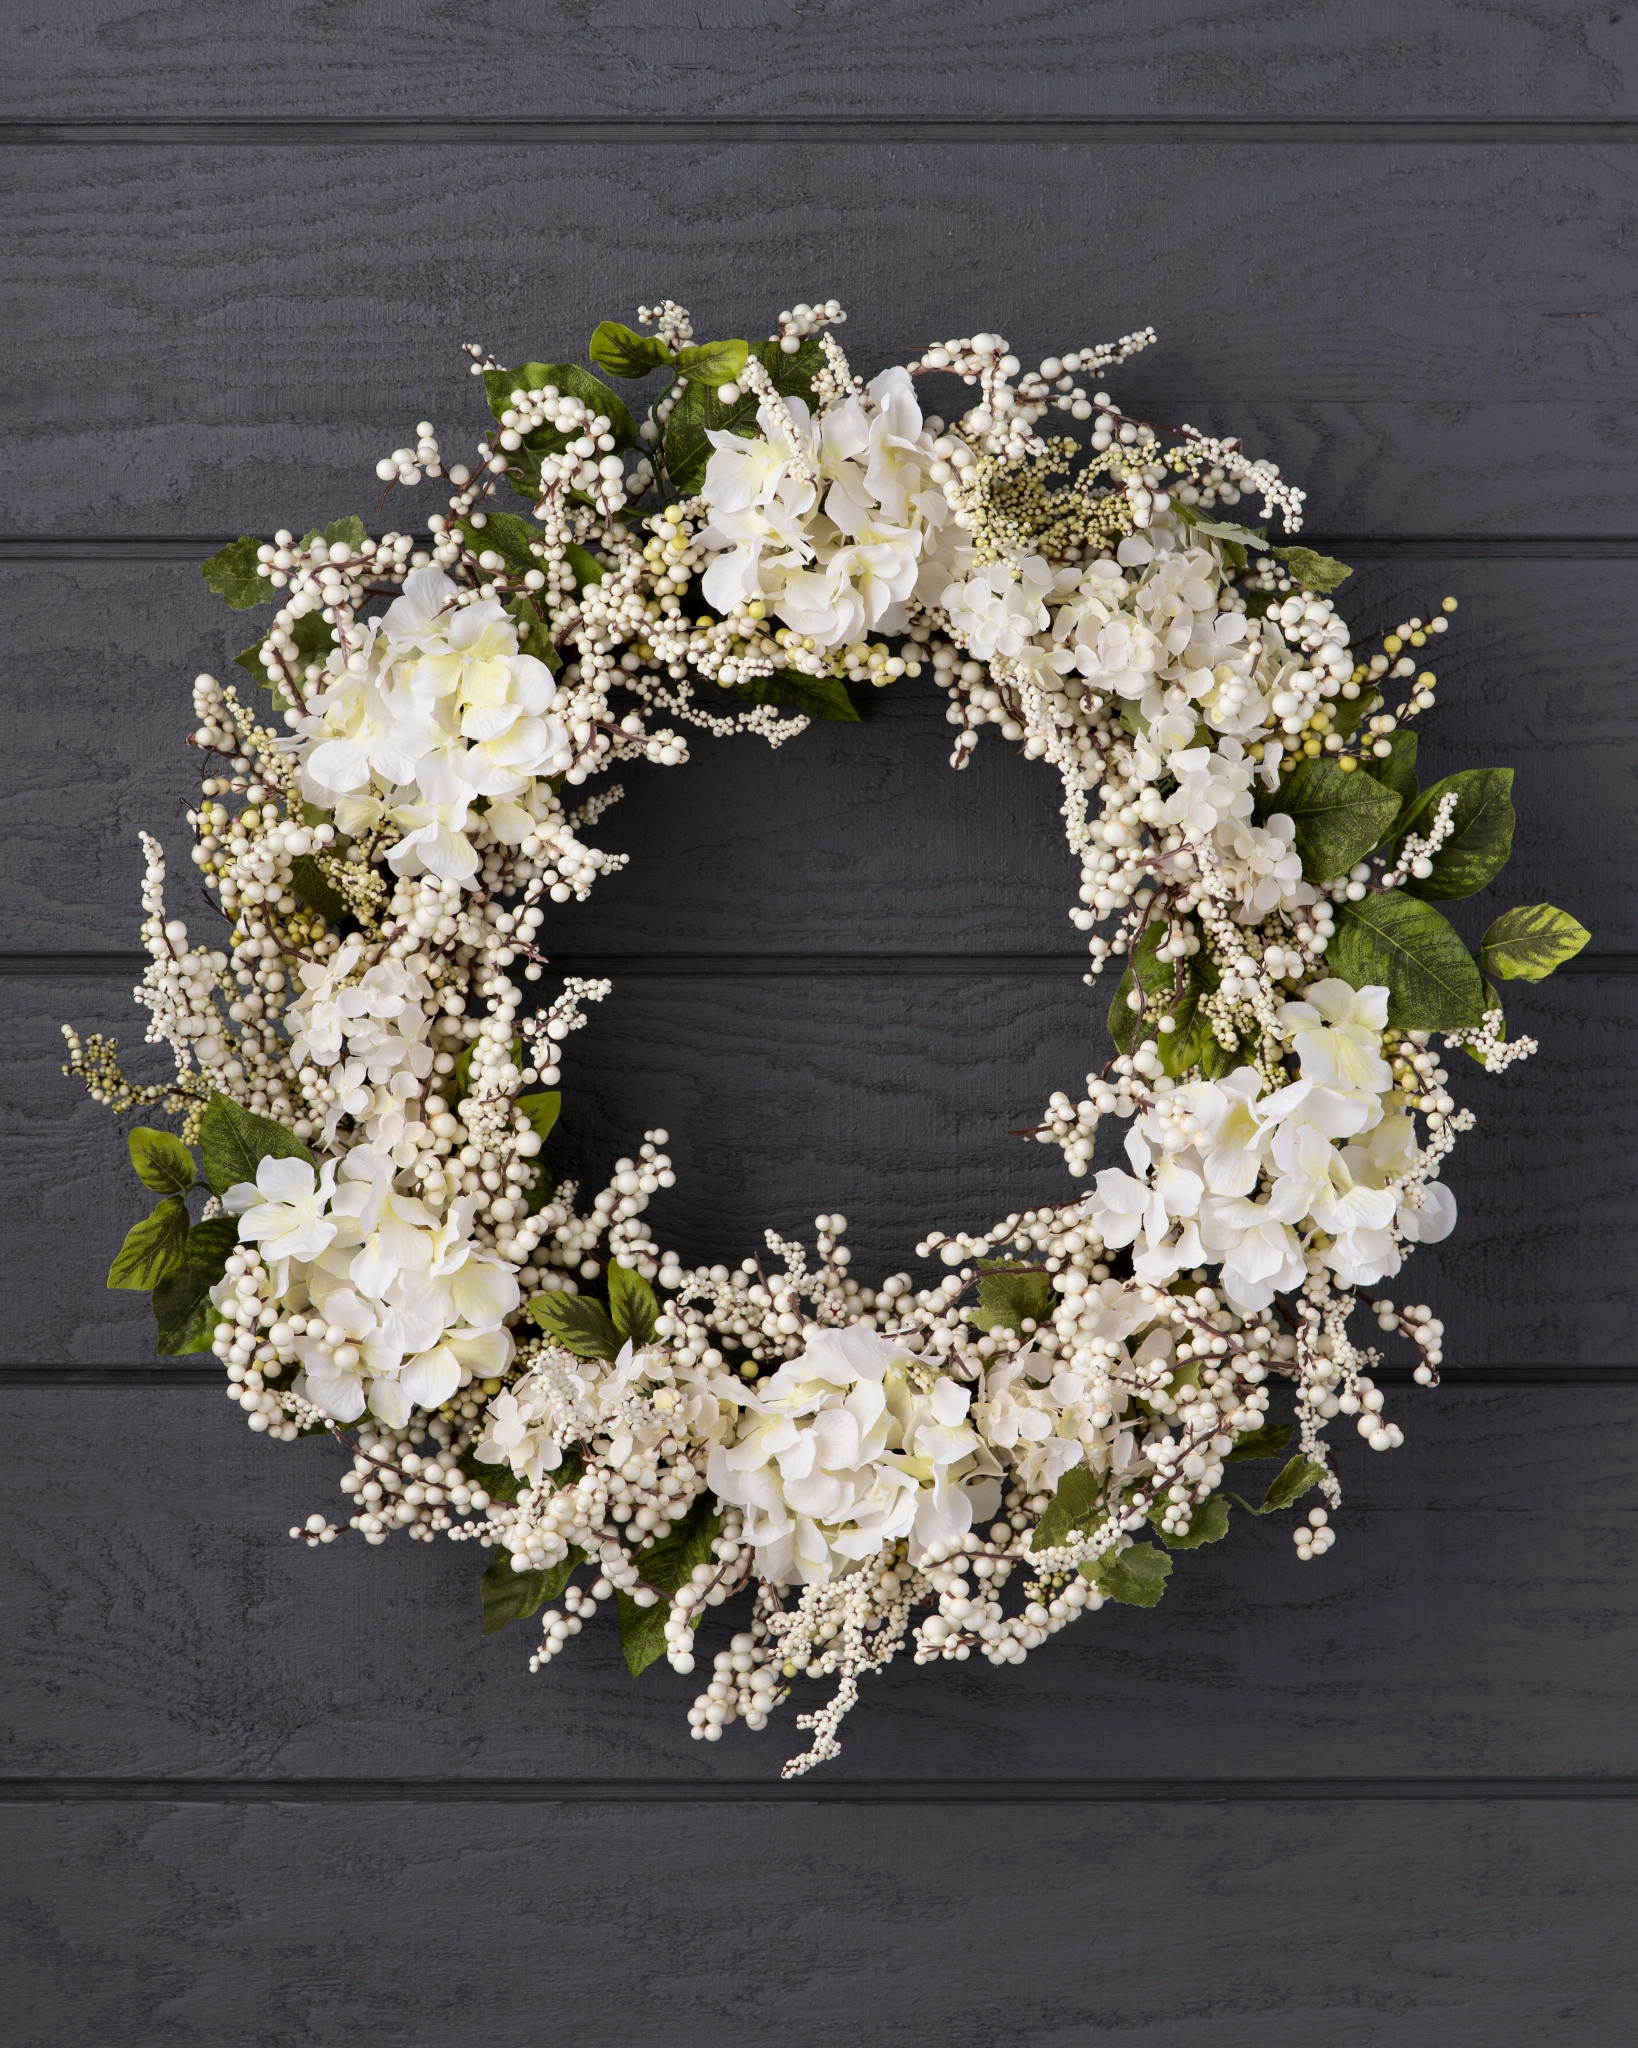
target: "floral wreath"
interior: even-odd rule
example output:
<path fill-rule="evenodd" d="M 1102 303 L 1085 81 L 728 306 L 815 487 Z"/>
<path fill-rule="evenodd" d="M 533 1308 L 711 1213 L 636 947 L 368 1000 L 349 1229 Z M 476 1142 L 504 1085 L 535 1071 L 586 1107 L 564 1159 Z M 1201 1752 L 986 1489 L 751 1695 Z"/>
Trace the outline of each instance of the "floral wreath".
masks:
<path fill-rule="evenodd" d="M 165 910 L 162 848 L 144 834 L 147 1041 L 172 1048 L 174 1080 L 127 1080 L 110 1041 L 66 1031 L 72 1072 L 115 1111 L 158 1106 L 181 1130 L 131 1129 L 130 1158 L 159 1202 L 127 1235 L 108 1285 L 151 1291 L 161 1353 L 215 1352 L 251 1429 L 285 1440 L 326 1432 L 348 1448 L 346 1528 L 479 1546 L 484 1633 L 534 1617 L 538 1669 L 612 1599 L 629 1665 L 694 1670 L 705 1611 L 750 1596 L 687 1720 L 696 1739 L 763 1725 L 803 1680 L 835 1679 L 787 1776 L 830 1758 L 861 1675 L 892 1660 L 1019 1662 L 1087 1609 L 1160 1600 L 1177 1554 L 1224 1537 L 1234 1501 L 1254 1515 L 1341 1496 L 1323 1425 L 1346 1414 L 1376 1451 L 1402 1442 L 1349 1323 L 1358 1302 L 1418 1348 L 1417 1382 L 1436 1382 L 1441 1322 L 1376 1290 L 1456 1219 L 1441 1169 L 1473 1114 L 1457 1107 L 1434 1035 L 1496 1073 L 1536 1045 L 1506 1037 L 1496 980 L 1543 978 L 1589 937 L 1549 905 L 1505 910 L 1472 953 L 1437 906 L 1488 885 L 1511 850 L 1511 769 L 1473 768 L 1418 783 L 1416 719 L 1436 702 L 1428 657 L 1457 603 L 1399 623 L 1365 654 L 1333 605 L 1344 565 L 1224 517 L 1250 498 L 1296 531 L 1304 495 L 1234 441 L 1128 418 L 1096 381 L 1154 340 L 1149 330 L 1023 367 L 996 334 L 949 340 L 863 383 L 836 344 L 837 302 L 793 307 L 767 342 L 703 342 L 671 301 L 592 334 L 589 359 L 614 380 L 660 380 L 640 425 L 611 383 L 572 362 L 505 368 L 469 344 L 497 423 L 469 467 L 445 462 L 430 422 L 376 467 L 388 490 L 441 478 L 453 493 L 419 538 L 345 518 L 318 532 L 240 538 L 203 566 L 230 607 L 277 607 L 237 664 L 257 689 L 200 675 L 192 742 L 208 759 L 190 855 L 229 930 L 211 947 Z M 738 1266 L 687 1267 L 650 1234 L 649 1201 L 675 1183 L 664 1130 L 649 1130 L 589 1202 L 545 1166 L 565 1043 L 612 984 L 578 977 L 526 1008 L 557 909 L 624 864 L 585 836 L 623 791 L 575 792 L 623 762 L 684 763 L 691 731 L 783 743 L 898 683 L 945 692 L 959 770 L 985 727 L 1058 773 L 1092 985 L 1112 971 L 1111 1052 L 1027 1134 L 1064 1154 L 1068 1197 L 916 1245 L 944 1277 L 856 1279 L 839 1214 L 817 1217 L 814 1253 L 774 1233 Z M 1255 1504 L 1227 1489 L 1228 1465 L 1264 1458 L 1279 1468 Z M 1292 1531 L 1302 1560 L 1335 1542 L 1324 1505 Z M 949 423 L 921 408 L 928 382 L 973 398 Z M 1100 1125 L 1124 1126 L 1123 1164 L 1092 1170 Z M 290 1533 L 316 1547 L 341 1532 L 320 1512 Z M 1055 410 L 1080 439 L 1040 431 Z"/>

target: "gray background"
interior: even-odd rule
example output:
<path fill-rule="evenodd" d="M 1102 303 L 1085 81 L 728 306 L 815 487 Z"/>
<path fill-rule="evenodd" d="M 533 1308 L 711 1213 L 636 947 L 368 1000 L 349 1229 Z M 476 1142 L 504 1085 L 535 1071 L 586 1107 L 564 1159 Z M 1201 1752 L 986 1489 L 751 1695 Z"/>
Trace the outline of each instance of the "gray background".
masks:
<path fill-rule="evenodd" d="M 117 4 L 12 0 L 0 101 L 6 493 L 0 537 L 8 882 L 0 907 L 6 1324 L 4 1847 L 8 2043 L 519 2043 L 1061 2048 L 1111 2038 L 1146 2048 L 1491 2048 L 1631 2039 L 1634 1744 L 1633 1090 L 1632 641 L 1638 538 L 1631 407 L 1638 31 L 1625 1 L 1375 0 L 665 4 Z M 1241 434 L 1310 488 L 1310 534 L 1359 566 L 1343 600 L 1362 633 L 1459 595 L 1427 759 L 1517 763 L 1522 830 L 1499 902 L 1553 899 L 1596 928 L 1576 974 L 1509 997 L 1542 1056 L 1502 1079 L 1461 1073 L 1481 1122 L 1452 1167 L 1462 1226 L 1406 1278 L 1448 1321 L 1446 1384 L 1391 1393 L 1409 1441 L 1389 1459 L 1338 1436 L 1348 1501 L 1334 1555 L 1299 1568 L 1284 1527 L 1251 1526 L 1183 1563 L 1160 1611 L 1107 1610 L 1011 1673 L 897 1670 L 868 1685 L 838 1766 L 782 1791 L 790 1721 L 707 1748 L 685 1739 L 691 1684 L 658 1666 L 634 1686 L 602 1628 L 533 1680 L 521 1631 L 480 1644 L 469 1551 L 290 1545 L 287 1524 L 335 1501 L 333 1453 L 252 1439 L 200 1362 L 154 1366 L 144 1307 L 100 1284 L 135 1207 L 115 1124 L 60 1077 L 60 1021 L 141 1039 L 129 999 L 142 824 L 181 845 L 188 679 L 250 638 L 202 587 L 196 561 L 227 535 L 374 508 L 373 462 L 429 415 L 453 452 L 484 419 L 455 344 L 477 338 L 507 361 L 575 353 L 596 320 L 670 293 L 711 333 L 764 334 L 780 304 L 835 293 L 860 367 L 984 325 L 1031 358 L 1154 322 L 1162 342 L 1113 384 L 1127 408 Z M 655 1219 L 685 1254 L 735 1257 L 840 1205 L 867 1277 L 908 1262 L 916 1237 L 1057 1193 L 1052 1157 L 1005 1134 L 1103 1056 L 1062 911 L 1074 895 L 1049 777 L 988 737 L 964 780 L 949 775 L 941 699 L 901 684 L 866 728 L 816 728 L 782 752 L 708 744 L 685 773 L 637 775 L 597 836 L 635 860 L 552 934 L 563 954 L 607 962 L 617 993 L 570 1049 L 560 1159 L 597 1172 L 647 1124 L 668 1125 L 681 1185 Z"/>

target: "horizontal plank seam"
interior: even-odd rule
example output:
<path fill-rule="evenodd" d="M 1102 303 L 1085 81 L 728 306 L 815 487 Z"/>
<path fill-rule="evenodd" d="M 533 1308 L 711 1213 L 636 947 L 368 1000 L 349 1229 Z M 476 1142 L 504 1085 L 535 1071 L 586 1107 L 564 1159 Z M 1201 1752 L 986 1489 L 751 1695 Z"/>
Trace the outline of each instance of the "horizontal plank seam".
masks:
<path fill-rule="evenodd" d="M 798 1781 L 591 1779 L 265 1779 L 66 1777 L 0 1779 L 0 1804 L 457 1804 L 943 1804 L 1321 1802 L 1377 1803 L 1475 1801 L 1608 1801 L 1638 1798 L 1636 1777 L 1452 1777 L 1025 1780 L 955 1780 Z"/>
<path fill-rule="evenodd" d="M 105 1364 L 34 1362 L 0 1365 L 0 1391 L 8 1387 L 213 1388 L 226 1385 L 222 1366 L 175 1363 Z M 1611 1385 L 1638 1386 L 1638 1363 L 1556 1364 L 1538 1363 L 1451 1365 L 1441 1368 L 1441 1385 L 1448 1388 L 1491 1387 L 1497 1386 L 1555 1388 Z M 1407 1364 L 1379 1366 L 1372 1375 L 1383 1384 L 1412 1384 L 1413 1367 Z"/>
<path fill-rule="evenodd" d="M 554 973 L 628 975 L 638 978 L 847 977 L 1005 975 L 1056 976 L 1088 968 L 1088 954 L 1077 952 L 990 953 L 981 951 L 940 953 L 815 951 L 803 953 L 647 953 L 625 952 L 567 953 L 551 956 Z M 148 954 L 137 952 L 53 952 L 0 952 L 0 977 L 122 976 L 142 973 L 149 964 Z M 1638 972 L 1638 953 L 1581 954 L 1557 969 L 1561 975 L 1630 975 Z"/>
<path fill-rule="evenodd" d="M 887 109 L 875 114 L 636 114 L 471 117 L 354 115 L 84 116 L 76 118 L 15 118 L 0 122 L 0 147 L 190 146 L 244 148 L 317 145 L 606 146 L 629 152 L 635 144 L 703 145 L 812 143 L 826 146 L 1196 144 L 1348 145 L 1629 144 L 1638 141 L 1638 120 L 1623 117 L 1357 115 L 1353 116 L 1092 115 L 905 113 Z"/>

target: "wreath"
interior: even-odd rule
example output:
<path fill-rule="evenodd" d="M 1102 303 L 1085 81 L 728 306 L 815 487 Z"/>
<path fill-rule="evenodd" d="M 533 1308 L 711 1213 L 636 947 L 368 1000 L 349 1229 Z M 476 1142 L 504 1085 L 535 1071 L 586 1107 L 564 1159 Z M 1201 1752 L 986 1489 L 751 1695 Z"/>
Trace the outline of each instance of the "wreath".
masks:
<path fill-rule="evenodd" d="M 1304 494 L 1232 440 L 1128 417 L 1098 382 L 1155 338 L 1147 330 L 1024 368 L 996 334 L 951 339 L 863 383 L 837 345 L 838 304 L 795 305 L 766 342 L 701 341 L 673 301 L 591 335 L 589 360 L 506 367 L 468 345 L 495 420 L 472 465 L 447 464 L 430 421 L 376 466 L 384 494 L 436 479 L 450 495 L 421 531 L 369 536 L 361 519 L 231 543 L 203 571 L 231 608 L 275 607 L 232 679 L 196 678 L 193 744 L 206 758 L 190 857 L 226 928 L 204 944 L 165 905 L 165 853 L 144 834 L 147 1042 L 171 1048 L 174 1078 L 127 1080 L 114 1042 L 65 1030 L 71 1072 L 113 1110 L 160 1109 L 180 1127 L 130 1130 L 131 1163 L 158 1203 L 128 1234 L 107 1284 L 151 1292 L 160 1353 L 215 1352 L 251 1429 L 285 1441 L 324 1432 L 348 1449 L 341 1520 L 313 1513 L 293 1537 L 469 1541 L 483 1552 L 483 1631 L 533 1619 L 538 1669 L 611 1600 L 630 1668 L 696 1669 L 706 1612 L 747 1595 L 687 1720 L 696 1739 L 757 1728 L 805 1681 L 837 1681 L 797 1723 L 812 1739 L 787 1776 L 830 1758 L 860 1677 L 892 1660 L 1020 1662 L 1087 1609 L 1160 1600 L 1178 1555 L 1225 1537 L 1231 1518 L 1340 1499 L 1325 1423 L 1344 1414 L 1375 1451 L 1402 1443 L 1352 1323 L 1358 1307 L 1417 1347 L 1416 1381 L 1436 1382 L 1442 1324 L 1383 1291 L 1411 1250 L 1454 1227 L 1444 1165 L 1473 1114 L 1455 1103 L 1450 1052 L 1497 1072 L 1537 1047 L 1506 1035 L 1497 981 L 1542 979 L 1589 937 L 1548 904 L 1504 910 L 1472 951 L 1438 907 L 1490 884 L 1511 849 L 1511 769 L 1477 767 L 1418 781 L 1418 731 L 1454 598 L 1358 647 L 1333 602 L 1345 565 L 1241 522 L 1251 502 L 1297 531 Z M 944 1274 L 860 1284 L 837 1215 L 818 1216 L 812 1249 L 774 1233 L 739 1265 L 686 1266 L 652 1234 L 650 1201 L 675 1184 L 666 1131 L 651 1128 L 592 1196 L 548 1170 L 565 1044 L 612 984 L 571 976 L 531 999 L 564 906 L 624 863 L 587 836 L 620 795 L 620 763 L 684 764 L 696 733 L 782 744 L 890 686 L 943 691 L 959 770 L 985 728 L 1058 774 L 1091 988 L 1111 980 L 1108 1054 L 1025 1135 L 1063 1153 L 1066 1198 L 916 1245 Z M 1327 1505 L 1309 1506 L 1292 1531 L 1301 1560 L 1335 1542 Z M 1231 1465 L 1277 1463 L 1255 1500 L 1230 1489 Z M 1115 1120 L 1120 1161 L 1093 1170 L 1100 1128 Z M 971 402 L 949 422 L 922 407 L 941 388 Z M 636 418 L 615 382 L 655 392 Z"/>

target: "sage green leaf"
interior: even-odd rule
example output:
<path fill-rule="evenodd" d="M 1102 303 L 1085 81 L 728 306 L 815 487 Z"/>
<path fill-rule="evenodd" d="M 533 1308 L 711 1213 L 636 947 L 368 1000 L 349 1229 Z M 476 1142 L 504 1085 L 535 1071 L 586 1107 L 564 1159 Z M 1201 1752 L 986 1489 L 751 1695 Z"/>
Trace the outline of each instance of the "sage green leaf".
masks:
<path fill-rule="evenodd" d="M 642 334 L 619 322 L 603 321 L 593 332 L 588 347 L 590 359 L 611 375 L 627 380 L 638 380 L 673 362 L 672 352 L 667 345 L 656 337 Z M 508 389 L 522 388 L 515 384 Z"/>
<path fill-rule="evenodd" d="M 1546 903 L 1509 909 L 1492 923 L 1481 940 L 1479 959 L 1482 971 L 1506 979 L 1542 980 L 1588 945 L 1591 933 L 1571 915 Z"/>
<path fill-rule="evenodd" d="M 770 704 L 820 721 L 860 722 L 860 715 L 844 680 L 831 676 L 813 677 L 787 669 L 734 686 L 729 693 L 739 701 L 752 704 Z"/>
<path fill-rule="evenodd" d="M 749 345 L 741 340 L 727 340 L 682 348 L 677 357 L 678 368 L 692 381 L 717 387 L 734 380 L 744 371 L 749 355 Z"/>
<path fill-rule="evenodd" d="M 568 543 L 564 550 L 564 557 L 574 572 L 574 583 L 577 590 L 600 583 L 605 577 L 606 567 L 580 543 Z"/>
<path fill-rule="evenodd" d="M 690 1580 L 697 1567 L 710 1561 L 722 1522 L 709 1494 L 700 1495 L 686 1516 L 636 1558 L 643 1583 L 670 1597 Z M 636 1677 L 664 1653 L 668 1599 L 643 1608 L 623 1591 L 618 1596 L 621 1642 L 631 1675 Z M 695 1627 L 704 1609 L 695 1608 Z"/>
<path fill-rule="evenodd" d="M 1339 697 L 1331 702 L 1332 730 L 1344 739 L 1351 737 L 1363 719 L 1379 710 L 1384 700 L 1380 693 L 1365 685 L 1354 699 Z"/>
<path fill-rule="evenodd" d="M 561 1104 L 561 1091 L 553 1090 L 533 1092 L 516 1097 L 514 1107 L 522 1111 L 543 1143 L 551 1133 L 559 1116 Z"/>
<path fill-rule="evenodd" d="M 132 1226 L 110 1268 L 106 1284 L 109 1289 L 152 1290 L 182 1265 L 189 1226 L 188 1210 L 182 1195 L 172 1195 L 156 1205 L 150 1216 Z"/>
<path fill-rule="evenodd" d="M 663 448 L 664 470 L 674 489 L 685 496 L 698 493 L 712 449 L 707 434 L 728 431 L 754 438 L 759 399 L 748 391 L 730 405 L 721 403 L 714 384 L 704 379 L 687 383 L 667 424 Z M 786 354 L 778 342 L 761 343 L 747 351 L 762 363 L 779 394 L 812 403 L 814 380 L 826 363 L 820 343 L 811 337 L 794 353 Z"/>
<path fill-rule="evenodd" d="M 1327 971 L 1358 988 L 1383 985 L 1389 990 L 1388 1023 L 1401 1030 L 1452 1030 L 1479 1024 L 1483 1009 L 1481 979 L 1465 945 L 1441 913 L 1401 890 L 1369 894 L 1360 902 L 1342 902 L 1335 911 L 1336 929 L 1326 954 Z"/>
<path fill-rule="evenodd" d="M 1274 1424 L 1246 1434 L 1237 1439 L 1233 1448 L 1226 1456 L 1225 1461 L 1269 1459 L 1280 1455 L 1289 1443 L 1292 1433 L 1292 1426 L 1288 1424 Z"/>
<path fill-rule="evenodd" d="M 553 1341 L 580 1357 L 614 1360 L 621 1347 L 621 1340 L 605 1309 L 593 1298 L 561 1292 L 547 1292 L 533 1297 L 528 1304 L 529 1316 Z"/>
<path fill-rule="evenodd" d="M 220 1197 L 234 1185 L 255 1181 L 257 1167 L 265 1157 L 289 1157 L 301 1159 L 318 1168 L 313 1153 L 282 1124 L 251 1112 L 219 1092 L 212 1095 L 201 1122 L 200 1142 L 205 1178 L 212 1192 Z"/>
<path fill-rule="evenodd" d="M 514 369 L 484 371 L 483 381 L 492 412 L 497 419 L 510 408 L 512 390 L 535 391 L 550 386 L 575 397 L 610 420 L 610 431 L 619 449 L 634 446 L 638 437 L 629 409 L 612 389 L 579 365 L 571 363 L 529 363 Z M 567 444 L 567 437 L 545 427 L 528 437 L 525 445 L 555 453 Z"/>
<path fill-rule="evenodd" d="M 1109 1600 L 1146 1608 L 1155 1606 L 1163 1596 L 1174 1563 L 1169 1554 L 1140 1542 L 1121 1555 L 1109 1554 L 1080 1566 L 1080 1573 Z"/>
<path fill-rule="evenodd" d="M 1368 751 L 1360 756 L 1360 770 L 1398 795 L 1401 801 L 1401 823 L 1418 802 L 1419 786 L 1415 772 L 1418 748 L 1417 732 L 1400 729 L 1387 737 L 1391 752 L 1384 759 Z"/>
<path fill-rule="evenodd" d="M 153 1290 L 152 1302 L 156 1323 L 156 1349 L 161 1356 L 177 1356 L 210 1351 L 221 1314 L 210 1298 L 210 1290 L 223 1279 L 227 1258 L 239 1243 L 236 1218 L 220 1217 L 196 1224 L 188 1234 L 182 1264 Z"/>
<path fill-rule="evenodd" d="M 540 543 L 541 529 L 516 514 L 489 511 L 482 527 L 473 526 L 469 518 L 453 522 L 465 546 L 478 554 L 489 549 L 502 557 L 508 575 L 518 583 L 531 571 L 540 567 L 540 560 L 531 553 L 531 545 Z"/>
<path fill-rule="evenodd" d="M 1301 546 L 1274 548 L 1268 551 L 1284 564 L 1292 581 L 1313 592 L 1327 594 L 1337 588 L 1354 573 L 1351 568 L 1335 559 Z"/>
<path fill-rule="evenodd" d="M 652 1289 L 640 1273 L 616 1260 L 608 1266 L 608 1284 L 611 1318 L 617 1334 L 640 1348 L 653 1341 L 658 1313 L 658 1303 Z"/>
<path fill-rule="evenodd" d="M 263 544 L 255 535 L 242 535 L 203 563 L 202 572 L 207 585 L 233 609 L 244 610 L 273 599 L 277 593 L 257 558 L 257 550 Z"/>
<path fill-rule="evenodd" d="M 334 884 L 323 857 L 308 854 L 299 856 L 292 862 L 292 893 L 334 927 L 353 920 L 353 911 L 347 899 Z"/>
<path fill-rule="evenodd" d="M 1245 569 L 1249 550 L 1262 554 L 1267 549 L 1267 537 L 1265 531 L 1245 528 L 1229 522 L 1211 520 L 1182 505 L 1175 508 L 1186 525 L 1219 541 L 1226 561 L 1235 570 Z"/>
<path fill-rule="evenodd" d="M 133 1166 L 143 1184 L 158 1194 L 182 1194 L 195 1184 L 196 1171 L 191 1151 L 171 1133 L 147 1127 L 135 1127 L 128 1134 L 128 1146 Z"/>
<path fill-rule="evenodd" d="M 486 1638 L 512 1622 L 529 1618 L 563 1593 L 576 1569 L 585 1562 L 585 1553 L 572 1544 L 566 1557 L 545 1571 L 514 1571 L 511 1553 L 497 1545 L 480 1579 L 482 1610 L 482 1633 Z"/>
<path fill-rule="evenodd" d="M 1107 1517 L 1103 1482 L 1083 1464 L 1064 1472 L 1032 1538 L 1031 1551 L 1038 1552 L 1060 1547 L 1077 1534 L 1091 1529 Z"/>
<path fill-rule="evenodd" d="M 1290 1459 L 1270 1483 L 1261 1506 L 1256 1512 L 1266 1514 L 1283 1510 L 1291 1506 L 1326 1477 L 1326 1467 L 1318 1462 L 1311 1461 L 1298 1454 Z"/>
<path fill-rule="evenodd" d="M 1025 1271 L 983 1271 L 979 1281 L 978 1304 L 971 1317 L 973 1326 L 984 1333 L 1003 1326 L 1022 1336 L 1024 1320 L 1031 1320 L 1038 1324 L 1051 1320 L 1055 1297 L 1050 1275 L 1041 1268 Z"/>
<path fill-rule="evenodd" d="M 1307 880 L 1324 883 L 1343 875 L 1381 842 L 1401 807 L 1399 795 L 1371 776 L 1347 771 L 1324 757 L 1302 760 L 1278 791 L 1278 810 L 1291 817 L 1296 829 L 1295 842 Z"/>
<path fill-rule="evenodd" d="M 1230 1517 L 1229 1503 L 1219 1494 L 1213 1494 L 1192 1509 L 1191 1526 L 1186 1534 L 1178 1535 L 1161 1532 L 1162 1540 L 1171 1550 L 1189 1550 L 1222 1540 L 1228 1532 Z M 1158 1521 L 1158 1517 L 1152 1515 L 1150 1519 Z"/>
<path fill-rule="evenodd" d="M 1453 830 L 1432 858 L 1433 873 L 1425 879 L 1410 879 L 1405 886 L 1412 895 L 1435 900 L 1457 899 L 1475 893 L 1489 882 L 1509 858 L 1515 822 L 1511 793 L 1514 771 L 1508 767 L 1460 771 L 1426 788 L 1396 824 L 1396 837 L 1414 832 L 1426 836 L 1443 796 L 1454 789 L 1458 798 Z"/>
<path fill-rule="evenodd" d="M 520 593 L 507 604 L 506 609 L 518 631 L 519 650 L 541 661 L 555 674 L 564 666 L 561 654 L 551 639 L 549 627 L 541 617 L 532 599 L 526 594 Z"/>

